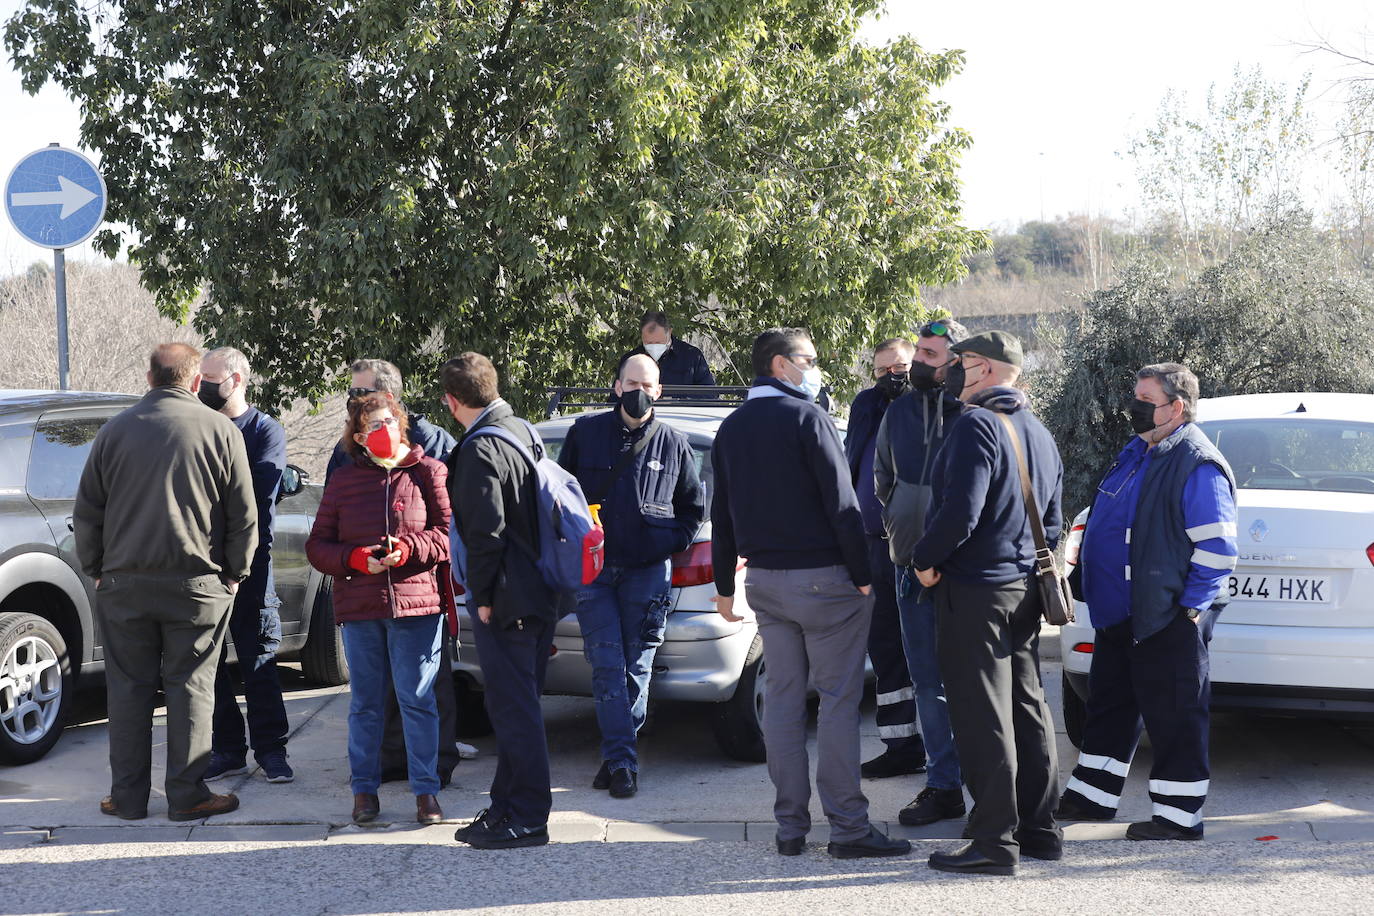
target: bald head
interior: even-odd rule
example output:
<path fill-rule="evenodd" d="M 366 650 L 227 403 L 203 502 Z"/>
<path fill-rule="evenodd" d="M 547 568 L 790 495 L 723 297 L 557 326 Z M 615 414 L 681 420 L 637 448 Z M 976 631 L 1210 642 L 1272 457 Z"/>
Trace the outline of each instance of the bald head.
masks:
<path fill-rule="evenodd" d="M 150 387 L 178 387 L 194 391 L 196 387 L 195 382 L 200 376 L 201 355 L 197 349 L 185 343 L 175 342 L 159 344 L 151 355 L 147 379 Z"/>
<path fill-rule="evenodd" d="M 622 365 L 619 380 L 623 384 L 632 380 L 639 383 L 636 387 L 658 386 L 660 377 L 660 372 L 657 362 L 647 355 L 638 354 L 628 358 Z"/>

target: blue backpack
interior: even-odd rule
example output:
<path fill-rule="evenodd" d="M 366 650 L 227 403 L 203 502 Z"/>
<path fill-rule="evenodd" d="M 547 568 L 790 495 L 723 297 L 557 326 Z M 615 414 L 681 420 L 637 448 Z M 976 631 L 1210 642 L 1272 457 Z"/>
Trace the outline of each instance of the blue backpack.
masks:
<path fill-rule="evenodd" d="M 526 421 L 522 420 L 534 443 L 538 455 L 505 428 L 495 425 L 481 427 L 464 438 L 461 447 L 481 436 L 498 438 L 514 446 L 530 465 L 534 477 L 538 514 L 536 546 L 516 541 L 531 557 L 546 584 L 555 591 L 571 591 L 591 583 L 604 567 L 604 532 L 594 520 L 578 480 L 547 456 L 537 430 Z M 467 551 L 458 532 L 456 514 L 450 524 L 450 559 L 454 580 L 466 589 Z"/>

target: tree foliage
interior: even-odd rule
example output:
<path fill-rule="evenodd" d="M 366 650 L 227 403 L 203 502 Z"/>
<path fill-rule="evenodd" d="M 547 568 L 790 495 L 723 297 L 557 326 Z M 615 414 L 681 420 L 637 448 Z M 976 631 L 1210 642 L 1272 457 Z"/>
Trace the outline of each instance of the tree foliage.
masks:
<path fill-rule="evenodd" d="M 109 257 L 126 247 L 165 315 L 183 317 L 198 293 L 207 297 L 193 319 L 206 338 L 244 348 L 267 381 L 259 400 L 278 405 L 294 394 L 317 398 L 335 386 L 341 365 L 356 355 L 385 355 L 430 389 L 442 358 L 467 348 L 489 353 L 524 408 L 548 385 L 599 382 L 636 338 L 636 315 L 645 308 L 664 308 L 684 327 L 739 353 L 765 325 L 808 325 L 822 353 L 849 353 L 868 343 L 875 328 L 915 323 L 921 283 L 948 282 L 980 237 L 959 224 L 957 160 L 969 137 L 946 124 L 947 109 L 930 94 L 962 65 L 960 52 L 928 53 L 909 37 L 876 47 L 860 42 L 855 31 L 879 0 L 177 0 L 121 0 L 92 6 L 73 0 L 31 0 L 5 27 L 5 43 L 31 93 L 53 81 L 82 104 L 82 144 L 98 154 L 110 191 L 110 221 L 95 243 Z"/>
<path fill-rule="evenodd" d="M 1338 391 L 1374 391 L 1374 286 L 1346 263 L 1331 242 L 1312 228 L 1309 214 L 1293 211 L 1263 226 L 1236 247 L 1229 257 L 1182 284 L 1157 260 L 1140 260 L 1123 269 L 1118 283 L 1091 296 L 1076 328 L 1064 339 L 1062 364 L 1037 383 L 1045 394 L 1040 412 L 1058 441 L 1065 464 L 1065 505 L 1074 512 L 1088 505 L 1097 478 L 1132 434 L 1126 412 L 1133 395 L 1135 372 L 1144 365 L 1170 361 L 1184 363 L 1198 375 L 1202 397 L 1269 392 Z"/>

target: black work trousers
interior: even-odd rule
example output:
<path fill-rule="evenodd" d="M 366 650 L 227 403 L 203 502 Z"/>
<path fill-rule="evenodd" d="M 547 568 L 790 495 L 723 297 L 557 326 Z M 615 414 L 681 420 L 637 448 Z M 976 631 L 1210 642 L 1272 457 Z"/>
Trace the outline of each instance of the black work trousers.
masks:
<path fill-rule="evenodd" d="M 1038 642 L 1041 614 L 1039 592 L 1028 579 L 999 586 L 962 582 L 945 577 L 934 589 L 939 659 L 955 741 L 966 784 L 976 804 L 968 825 L 974 848 L 1000 864 L 1017 864 L 1020 843 L 1042 847 L 1062 842 L 1062 833 L 1052 817 L 1058 791 L 1058 775 L 1053 723 L 1044 696 L 1039 667 Z"/>
<path fill-rule="evenodd" d="M 890 559 L 888 543 L 885 538 L 867 535 L 868 553 L 874 600 L 867 649 L 875 673 L 876 721 L 880 737 L 891 751 L 909 756 L 920 763 L 925 763 L 924 743 L 917 727 L 917 715 L 912 680 L 904 647 L 896 590 L 895 569 Z"/>

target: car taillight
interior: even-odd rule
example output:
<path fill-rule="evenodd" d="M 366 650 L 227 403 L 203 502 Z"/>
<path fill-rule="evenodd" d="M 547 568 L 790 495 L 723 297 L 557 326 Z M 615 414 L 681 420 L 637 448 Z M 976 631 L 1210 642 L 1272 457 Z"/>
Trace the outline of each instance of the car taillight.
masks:
<path fill-rule="evenodd" d="M 1072 566 L 1078 563 L 1085 524 L 1077 524 L 1071 527 L 1068 538 L 1065 544 L 1065 564 Z M 1370 548 L 1374 551 L 1374 544 Z"/>
<path fill-rule="evenodd" d="M 1093 652 L 1094 644 L 1090 642 L 1081 642 L 1076 644 L 1072 647 L 1072 651 L 1086 654 L 1090 654 Z"/>
<path fill-rule="evenodd" d="M 1372 564 L 1374 564 L 1374 542 L 1366 548 L 1366 554 Z"/>
<path fill-rule="evenodd" d="M 693 544 L 685 551 L 673 555 L 671 559 L 672 566 L 671 583 L 672 587 L 683 587 L 709 584 L 714 581 L 714 573 L 710 541 L 702 541 Z"/>

